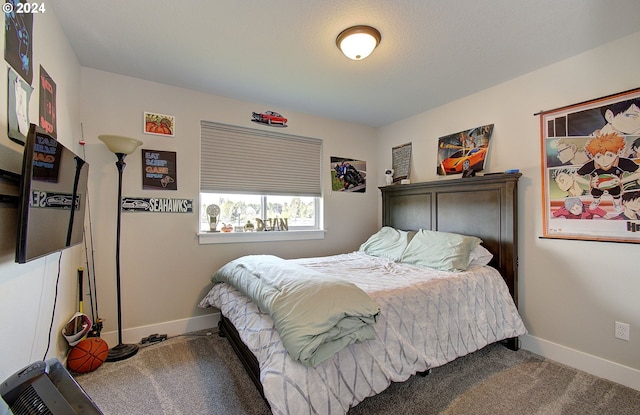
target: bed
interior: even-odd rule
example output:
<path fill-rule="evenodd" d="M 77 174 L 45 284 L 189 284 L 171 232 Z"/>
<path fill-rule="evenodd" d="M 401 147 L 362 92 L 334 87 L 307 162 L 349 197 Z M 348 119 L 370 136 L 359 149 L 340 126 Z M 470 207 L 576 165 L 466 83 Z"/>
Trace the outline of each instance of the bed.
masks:
<path fill-rule="evenodd" d="M 284 348 L 273 321 L 263 309 L 229 284 L 216 284 L 200 302 L 201 307 L 213 306 L 221 309 L 220 333 L 227 337 L 252 379 L 275 414 L 344 413 L 367 397 L 381 392 L 393 382 L 401 382 L 416 374 L 421 374 L 495 342 L 501 342 L 511 349 L 518 350 L 518 337 L 527 332 L 517 310 L 517 184 L 520 174 L 492 174 L 467 178 L 382 187 L 382 226 L 405 231 L 434 231 L 459 234 L 480 238 L 492 257 L 487 266 L 472 265 L 464 272 L 430 271 L 423 267 L 357 252 L 317 258 L 303 258 L 287 261 L 320 272 L 338 272 L 368 293 L 382 310 L 375 326 L 375 339 L 350 344 L 317 365 L 309 366 L 293 360 Z"/>

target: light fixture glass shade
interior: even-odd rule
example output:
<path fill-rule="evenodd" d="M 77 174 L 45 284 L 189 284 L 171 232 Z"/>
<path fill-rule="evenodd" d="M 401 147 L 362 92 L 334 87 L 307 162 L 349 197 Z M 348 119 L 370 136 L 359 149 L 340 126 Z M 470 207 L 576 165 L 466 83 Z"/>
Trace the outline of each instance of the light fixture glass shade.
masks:
<path fill-rule="evenodd" d="M 133 138 L 121 136 L 113 135 L 99 135 L 98 138 L 103 141 L 110 151 L 114 153 L 130 154 L 144 142 Z"/>
<path fill-rule="evenodd" d="M 336 43 L 339 49 L 349 58 L 353 60 L 361 60 L 369 56 L 381 41 L 381 36 L 379 31 L 372 27 L 368 26 L 355 26 L 346 29 L 337 36 Z"/>

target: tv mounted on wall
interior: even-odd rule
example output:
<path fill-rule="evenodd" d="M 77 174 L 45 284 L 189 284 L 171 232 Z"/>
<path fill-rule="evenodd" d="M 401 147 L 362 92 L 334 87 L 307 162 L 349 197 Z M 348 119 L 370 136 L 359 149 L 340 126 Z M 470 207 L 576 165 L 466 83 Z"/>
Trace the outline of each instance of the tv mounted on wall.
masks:
<path fill-rule="evenodd" d="M 85 217 L 89 166 L 84 160 L 39 127 L 31 123 L 24 149 L 18 219 L 18 234 L 16 252 L 16 262 L 24 263 L 47 255 L 82 242 Z"/>

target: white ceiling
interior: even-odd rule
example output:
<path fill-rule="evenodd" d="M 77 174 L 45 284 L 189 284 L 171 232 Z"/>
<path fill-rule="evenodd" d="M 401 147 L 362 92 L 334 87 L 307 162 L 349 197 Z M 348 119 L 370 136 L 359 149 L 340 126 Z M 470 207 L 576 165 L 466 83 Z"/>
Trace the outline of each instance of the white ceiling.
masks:
<path fill-rule="evenodd" d="M 633 33 L 640 31 L 640 0 L 274 0 L 269 2 L 249 0 L 51 0 L 46 3 L 52 6 L 82 66 L 257 103 L 256 111 L 275 110 L 287 115 L 287 111 L 301 112 L 378 127 L 425 111 Z M 346 27 L 365 23 L 375 27 L 383 34 L 380 46 L 364 61 L 350 61 L 335 46 L 335 38 Z M 640 53 L 640 47 L 628 53 Z"/>

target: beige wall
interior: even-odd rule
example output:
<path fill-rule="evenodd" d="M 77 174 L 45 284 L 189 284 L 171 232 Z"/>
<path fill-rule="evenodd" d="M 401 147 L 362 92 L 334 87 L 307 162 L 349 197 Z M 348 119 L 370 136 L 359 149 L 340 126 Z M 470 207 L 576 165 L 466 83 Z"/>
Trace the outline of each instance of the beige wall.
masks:
<path fill-rule="evenodd" d="M 413 142 L 412 181 L 417 182 L 441 179 L 436 174 L 437 138 L 448 134 L 486 124 L 495 124 L 486 171 L 494 172 L 517 168 L 523 173 L 519 186 L 519 308 L 529 332 L 523 340 L 524 347 L 604 376 L 605 372 L 620 381 L 640 389 L 640 276 L 637 259 L 639 246 L 632 244 L 541 239 L 542 221 L 539 118 L 534 113 L 640 87 L 640 55 L 636 53 L 640 39 L 638 33 L 631 36 L 408 119 L 386 126 L 378 130 L 379 164 L 384 167 L 391 164 L 391 147 L 409 141 Z M 615 320 L 631 324 L 631 342 L 614 339 Z"/>
<path fill-rule="evenodd" d="M 107 319 L 105 331 L 115 331 L 114 321 L 115 265 L 114 261 L 117 181 L 116 159 L 96 137 L 100 134 L 114 134 L 131 136 L 145 142 L 141 148 L 177 152 L 177 191 L 142 190 L 141 150 L 127 156 L 124 174 L 123 196 L 184 198 L 193 199 L 196 212 L 189 214 L 153 213 L 123 213 L 121 242 L 123 322 L 125 342 L 140 341 L 140 336 L 159 331 L 154 326 L 142 331 L 133 329 L 212 313 L 195 307 L 210 286 L 209 280 L 211 273 L 228 261 L 245 254 L 268 253 L 288 258 L 331 254 L 355 250 L 377 227 L 377 199 L 376 175 L 379 171 L 374 129 L 320 118 L 262 104 L 243 102 L 95 70 L 82 68 L 82 120 L 90 171 L 90 198 L 96 269 L 98 280 L 100 313 Z M 270 129 L 251 122 L 251 112 L 275 109 L 289 118 L 288 127 L 280 132 L 323 139 L 323 179 L 325 236 L 324 240 L 199 245 L 196 235 L 198 228 L 199 151 L 200 121 L 204 120 L 256 128 Z M 365 194 L 331 192 L 329 174 L 331 155 L 365 160 L 372 178 Z M 142 130 L 143 111 L 174 115 L 176 119 L 176 136 L 171 138 L 144 134 Z"/>

